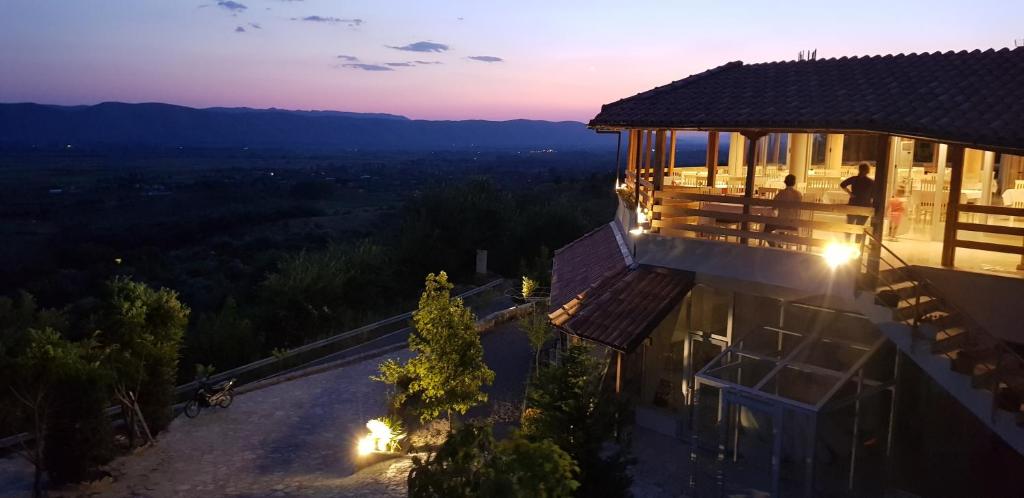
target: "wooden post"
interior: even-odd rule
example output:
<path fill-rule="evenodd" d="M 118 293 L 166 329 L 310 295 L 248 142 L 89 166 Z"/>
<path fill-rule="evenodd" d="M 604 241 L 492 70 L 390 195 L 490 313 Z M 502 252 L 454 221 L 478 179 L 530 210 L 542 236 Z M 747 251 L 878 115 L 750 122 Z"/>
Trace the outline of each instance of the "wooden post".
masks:
<path fill-rule="evenodd" d="M 864 242 L 861 246 L 867 245 L 869 249 L 867 262 L 868 270 L 869 288 L 875 288 L 875 278 L 880 270 L 881 245 L 884 235 L 885 210 L 887 205 L 887 178 L 892 155 L 891 152 L 893 137 L 889 135 L 879 135 L 876 150 L 876 167 L 873 185 L 873 211 L 870 226 L 872 237 L 877 243 Z"/>
<path fill-rule="evenodd" d="M 745 181 L 744 197 L 748 199 L 752 199 L 754 188 L 754 183 L 756 166 L 755 164 L 757 140 L 766 134 L 760 131 L 748 131 L 742 134 L 749 142 L 746 158 L 747 169 Z M 749 202 L 743 206 L 743 214 L 746 216 L 750 214 L 750 206 Z M 744 232 L 749 231 L 749 221 L 743 221 L 741 227 Z M 742 237 L 740 243 L 747 246 L 748 240 L 746 237 Z"/>
<path fill-rule="evenodd" d="M 947 204 L 941 263 L 944 267 L 953 267 L 955 260 L 956 225 L 959 217 L 959 203 L 962 186 L 965 150 L 963 146 L 957 145 L 950 145 L 948 149 L 949 158 L 951 162 L 950 173 L 950 190 Z M 936 206 L 936 215 L 938 215 L 938 206 Z M 941 188 L 938 184 L 935 188 Z"/>
<path fill-rule="evenodd" d="M 630 130 L 629 142 L 626 147 L 626 176 L 629 176 L 629 172 L 636 169 L 637 159 L 637 130 Z M 616 182 L 619 178 L 615 178 Z"/>
<path fill-rule="evenodd" d="M 707 177 L 707 187 L 714 187 L 718 161 L 719 157 L 719 131 L 710 131 L 708 134 L 706 157 Z"/>
<path fill-rule="evenodd" d="M 616 359 L 616 366 L 615 387 L 615 391 L 616 395 L 621 394 L 622 365 L 622 352 L 617 352 Z"/>
<path fill-rule="evenodd" d="M 654 136 L 654 132 L 651 130 L 646 130 L 646 140 L 644 152 L 645 161 L 644 172 L 645 179 L 651 180 L 650 176 L 652 167 L 652 149 Z"/>
<path fill-rule="evenodd" d="M 676 163 L 676 150 L 677 146 L 676 135 L 676 131 L 671 129 L 670 134 L 669 165 L 668 169 L 670 178 L 674 176 L 674 170 Z"/>
<path fill-rule="evenodd" d="M 654 191 L 661 191 L 663 186 L 666 156 L 665 152 L 666 134 L 666 130 L 657 130 L 655 137 L 655 157 L 653 167 L 654 169 L 653 176 Z"/>

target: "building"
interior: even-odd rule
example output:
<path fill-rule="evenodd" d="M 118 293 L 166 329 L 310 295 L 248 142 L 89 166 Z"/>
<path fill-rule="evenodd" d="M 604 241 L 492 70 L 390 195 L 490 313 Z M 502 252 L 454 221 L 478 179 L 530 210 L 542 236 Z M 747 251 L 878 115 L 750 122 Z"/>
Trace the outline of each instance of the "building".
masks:
<path fill-rule="evenodd" d="M 634 400 L 637 424 L 688 443 L 693 452 L 674 456 L 692 476 L 690 494 L 713 495 L 756 490 L 779 496 L 877 495 L 896 489 L 920 495 L 1021 496 L 1024 489 L 1024 260 L 1024 48 L 746 64 L 735 62 L 605 105 L 589 127 L 621 134 L 625 169 L 615 185 L 620 204 L 614 219 L 554 254 L 551 321 L 571 341 L 588 341 L 609 358 L 615 392 Z M 863 164 L 869 167 L 868 202 L 852 206 L 839 184 Z M 693 137 L 707 137 L 703 165 L 676 161 Z M 790 173 L 803 197 L 800 202 L 774 200 Z"/>

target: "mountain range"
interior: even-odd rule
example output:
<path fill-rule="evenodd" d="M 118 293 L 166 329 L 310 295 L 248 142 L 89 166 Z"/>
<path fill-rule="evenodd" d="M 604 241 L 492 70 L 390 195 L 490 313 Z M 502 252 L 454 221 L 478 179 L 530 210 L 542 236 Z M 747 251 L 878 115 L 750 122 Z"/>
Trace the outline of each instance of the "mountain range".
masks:
<path fill-rule="evenodd" d="M 475 148 L 486 149 L 614 149 L 616 136 L 598 134 L 580 122 L 524 120 L 495 121 L 477 120 L 447 121 L 417 120 L 390 114 L 213 107 L 201 109 L 161 103 L 127 103 L 110 102 L 85 106 L 63 106 L 29 103 L 0 104 L 0 148 L 32 148 L 71 147 L 234 148 L 329 151 L 334 150 L 446 150 Z"/>

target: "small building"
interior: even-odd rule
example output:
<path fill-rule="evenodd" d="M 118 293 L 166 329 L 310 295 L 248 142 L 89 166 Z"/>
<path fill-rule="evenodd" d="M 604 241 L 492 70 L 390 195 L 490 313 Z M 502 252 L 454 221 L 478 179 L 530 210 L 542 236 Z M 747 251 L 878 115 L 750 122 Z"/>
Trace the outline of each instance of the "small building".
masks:
<path fill-rule="evenodd" d="M 895 489 L 920 495 L 1024 496 L 1024 217 L 1024 48 L 811 60 L 755 64 L 735 62 L 605 105 L 589 126 L 595 130 L 620 133 L 624 168 L 614 186 L 620 202 L 614 219 L 554 253 L 550 319 L 568 341 L 587 341 L 608 358 L 615 392 L 633 401 L 637 425 L 677 439 L 691 450 L 672 456 L 692 476 L 687 494 L 705 497 L 758 491 L 775 496 L 878 496 Z M 676 162 L 680 142 L 707 140 L 701 164 Z M 843 180 L 863 174 L 852 201 Z"/>

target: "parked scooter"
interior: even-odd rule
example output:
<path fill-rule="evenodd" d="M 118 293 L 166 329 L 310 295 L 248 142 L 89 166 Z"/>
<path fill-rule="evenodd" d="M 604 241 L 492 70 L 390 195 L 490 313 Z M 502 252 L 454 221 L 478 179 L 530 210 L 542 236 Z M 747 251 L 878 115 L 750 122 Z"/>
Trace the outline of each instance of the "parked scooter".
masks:
<path fill-rule="evenodd" d="M 202 408 L 210 408 L 216 406 L 226 408 L 231 405 L 234 397 L 233 387 L 237 379 L 231 379 L 211 386 L 204 380 L 199 380 L 199 387 L 196 391 L 192 399 L 185 404 L 184 411 L 185 415 L 189 418 L 193 418 L 199 415 Z"/>

